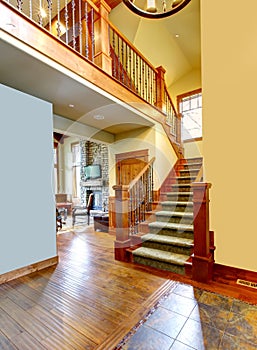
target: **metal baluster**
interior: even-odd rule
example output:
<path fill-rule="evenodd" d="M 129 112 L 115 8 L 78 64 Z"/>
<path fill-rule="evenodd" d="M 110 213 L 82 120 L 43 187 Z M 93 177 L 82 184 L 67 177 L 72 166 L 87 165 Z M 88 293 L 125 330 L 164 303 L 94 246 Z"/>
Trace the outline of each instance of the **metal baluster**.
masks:
<path fill-rule="evenodd" d="M 76 49 L 76 30 L 75 13 L 75 0 L 72 0 L 72 45 L 73 49 L 77 50 Z"/>
<path fill-rule="evenodd" d="M 129 201 L 128 216 L 128 221 L 129 235 L 133 234 L 132 233 L 132 192 L 130 189 L 129 196 Z"/>
<path fill-rule="evenodd" d="M 133 78 L 132 77 L 132 58 L 131 49 L 129 46 L 129 71 L 130 75 L 129 73 L 130 81 L 130 88 L 132 89 Z"/>
<path fill-rule="evenodd" d="M 118 74 L 118 79 L 120 82 L 120 38 L 121 37 L 117 36 L 118 41 L 117 44 L 117 58 L 118 58 L 117 62 L 118 68 L 117 66 Z"/>
<path fill-rule="evenodd" d="M 92 42 L 92 62 L 94 62 L 95 48 L 95 43 L 94 28 L 94 10 L 92 7 L 91 12 L 91 19 L 92 35 L 92 40 L 91 38 Z"/>
<path fill-rule="evenodd" d="M 39 0 L 39 5 L 38 18 L 38 22 L 41 27 L 43 23 L 41 10 L 42 8 L 42 2 L 43 1 Z"/>
<path fill-rule="evenodd" d="M 116 51 L 115 40 L 116 34 L 112 29 L 112 41 L 113 57 L 113 77 L 117 78 L 116 77 L 117 72 L 116 69 Z"/>
<path fill-rule="evenodd" d="M 32 4 L 32 0 L 29 0 L 29 16 L 32 20 L 33 15 Z"/>
<path fill-rule="evenodd" d="M 82 13 L 81 4 L 81 0 L 79 0 L 79 51 L 81 55 L 82 53 Z"/>
<path fill-rule="evenodd" d="M 128 45 L 126 42 L 125 46 L 126 45 L 125 47 L 126 51 L 125 49 L 126 55 L 126 85 L 128 88 L 129 84 L 129 80 L 128 65 Z"/>
<path fill-rule="evenodd" d="M 125 74 L 124 76 L 125 71 L 124 56 L 124 41 L 122 41 L 121 44 L 121 59 L 122 63 L 121 70 L 122 68 L 121 74 L 122 72 L 122 84 L 124 84 L 124 82 Z"/>
<path fill-rule="evenodd" d="M 68 34 L 69 30 L 69 18 L 68 9 L 67 0 L 65 0 L 65 15 L 64 13 L 65 21 L 65 29 L 66 37 L 65 35 L 66 44 L 69 44 L 69 38 L 68 36 L 69 32 Z"/>
<path fill-rule="evenodd" d="M 137 69 L 138 85 L 138 93 L 141 97 L 142 95 L 142 89 L 141 84 L 142 80 L 141 67 L 140 62 L 141 64 L 141 59 L 137 54 Z"/>
<path fill-rule="evenodd" d="M 60 0 L 57 0 L 57 20 L 56 29 L 58 38 L 60 38 L 61 34 L 60 18 Z"/>
<path fill-rule="evenodd" d="M 88 4 L 89 3 L 85 2 L 85 21 L 86 25 L 85 36 L 85 56 L 88 60 L 89 56 L 89 34 L 88 23 L 89 25 L 88 16 Z"/>
<path fill-rule="evenodd" d="M 22 8 L 23 2 L 22 0 L 17 0 L 17 7 L 20 12 L 22 12 Z"/>
<path fill-rule="evenodd" d="M 139 93 L 139 86 L 138 81 L 139 83 L 139 78 L 138 63 L 138 56 L 136 53 L 136 65 L 135 69 L 136 83 L 136 92 Z"/>
<path fill-rule="evenodd" d="M 144 98 L 147 102 L 148 100 L 148 91 L 147 76 L 147 69 L 148 65 L 144 62 Z"/>
<path fill-rule="evenodd" d="M 51 0 L 47 0 L 48 5 L 48 9 L 49 25 L 49 30 L 51 34 L 52 31 L 52 22 L 51 24 L 52 20 L 52 2 Z"/>

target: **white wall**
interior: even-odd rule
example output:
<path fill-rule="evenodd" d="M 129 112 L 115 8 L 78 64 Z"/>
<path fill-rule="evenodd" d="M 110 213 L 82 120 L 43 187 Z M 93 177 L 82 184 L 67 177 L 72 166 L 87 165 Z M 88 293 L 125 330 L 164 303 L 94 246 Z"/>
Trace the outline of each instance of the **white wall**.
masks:
<path fill-rule="evenodd" d="M 215 231 L 216 257 L 216 262 L 223 264 L 253 271 L 257 271 L 257 229 L 255 220 L 257 211 L 256 158 L 256 135 L 257 131 L 256 98 L 257 68 L 257 26 L 256 22 L 257 6 L 257 0 L 249 0 L 242 6 L 233 0 L 221 0 L 211 1 L 201 0 L 202 16 L 202 37 L 203 127 L 203 147 L 206 175 L 207 180 L 213 184 L 210 192 L 211 206 L 211 228 Z"/>
<path fill-rule="evenodd" d="M 0 84 L 1 118 L 1 133 L 0 142 L 1 164 L 0 180 L 1 206 L 0 255 L 0 274 L 8 272 L 56 256 L 55 208 L 53 182 L 53 155 L 52 122 L 52 105 L 48 103 L 17 91 Z"/>

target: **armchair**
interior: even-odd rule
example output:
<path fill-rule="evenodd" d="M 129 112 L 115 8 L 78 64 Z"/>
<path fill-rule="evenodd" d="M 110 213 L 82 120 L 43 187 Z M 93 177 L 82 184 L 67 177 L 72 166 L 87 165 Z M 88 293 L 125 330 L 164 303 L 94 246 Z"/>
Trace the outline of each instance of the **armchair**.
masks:
<path fill-rule="evenodd" d="M 88 201 L 86 206 L 75 206 L 72 211 L 72 226 L 76 225 L 75 224 L 76 217 L 82 217 L 87 216 L 87 223 L 89 226 L 90 222 L 90 210 L 94 209 L 93 208 L 94 195 L 92 192 L 89 196 Z"/>

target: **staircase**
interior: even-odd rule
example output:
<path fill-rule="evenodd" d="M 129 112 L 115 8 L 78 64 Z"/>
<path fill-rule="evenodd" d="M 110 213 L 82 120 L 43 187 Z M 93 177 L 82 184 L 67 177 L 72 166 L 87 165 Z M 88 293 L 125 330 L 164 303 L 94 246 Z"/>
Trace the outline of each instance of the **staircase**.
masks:
<path fill-rule="evenodd" d="M 189 159 L 183 159 L 179 162 L 176 173 L 179 175 L 174 178 L 172 175 L 166 179 L 161 196 L 161 200 L 157 206 L 157 210 L 152 214 L 151 218 L 152 222 L 145 223 L 140 226 L 144 233 L 141 237 L 142 241 L 142 245 L 138 248 L 132 250 L 133 260 L 136 263 L 142 264 L 169 271 L 180 274 L 185 274 L 185 266 L 191 255 L 193 250 L 194 239 L 193 220 L 193 207 L 191 185 L 195 180 L 202 166 L 202 158 L 193 158 Z"/>

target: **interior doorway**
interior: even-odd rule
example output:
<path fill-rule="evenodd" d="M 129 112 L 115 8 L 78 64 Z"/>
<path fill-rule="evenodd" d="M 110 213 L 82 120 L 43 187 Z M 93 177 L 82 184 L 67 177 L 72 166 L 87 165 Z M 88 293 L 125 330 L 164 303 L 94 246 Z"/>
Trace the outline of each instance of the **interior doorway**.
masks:
<path fill-rule="evenodd" d="M 116 183 L 119 185 L 128 185 L 139 173 L 145 166 L 148 162 L 149 154 L 149 150 L 147 149 L 143 149 L 145 150 L 141 150 L 135 151 L 122 153 L 120 154 L 116 154 Z"/>

